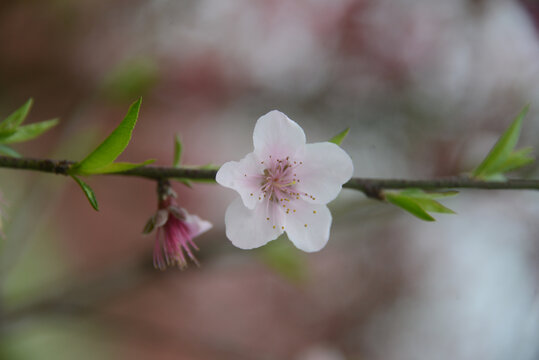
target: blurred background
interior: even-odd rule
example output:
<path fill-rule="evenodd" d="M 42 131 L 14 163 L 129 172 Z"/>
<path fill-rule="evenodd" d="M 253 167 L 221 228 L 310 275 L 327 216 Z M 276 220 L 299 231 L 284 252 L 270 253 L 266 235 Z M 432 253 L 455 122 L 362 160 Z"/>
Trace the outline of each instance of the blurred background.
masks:
<path fill-rule="evenodd" d="M 235 193 L 211 184 L 175 185 L 182 206 L 215 224 L 213 229 L 196 239 L 201 268 L 154 270 L 150 261 L 155 237 L 141 235 L 142 228 L 157 206 L 155 183 L 149 180 L 114 177 L 88 178 L 100 202 L 101 212 L 94 212 L 75 183 L 64 177 L 1 169 L 5 236 L 0 246 L 0 359 L 289 359 L 293 360 L 432 359 L 539 359 L 539 194 L 527 191 L 464 191 L 460 196 L 443 202 L 459 215 L 439 215 L 436 223 L 425 223 L 394 207 L 347 189 L 330 205 L 334 218 L 329 244 L 318 254 L 299 253 L 282 238 L 257 251 L 236 250 L 225 237 L 224 212 Z M 252 131 L 257 118 L 273 108 L 285 112 L 305 129 L 308 142 L 325 141 L 348 126 L 351 131 L 342 146 L 354 160 L 356 177 L 429 178 L 462 174 L 476 166 L 524 104 L 532 103 L 519 144 L 536 147 L 539 134 L 539 3 L 534 0 L 263 0 L 115 0 L 1 0 L 0 5 L 0 117 L 5 117 L 31 97 L 36 101 L 28 122 L 60 117 L 60 125 L 38 139 L 15 148 L 26 156 L 80 160 L 120 122 L 132 101 L 142 94 L 144 101 L 133 139 L 121 159 L 134 162 L 155 158 L 160 165 L 172 164 L 174 133 L 179 133 L 184 143 L 184 163 L 199 165 L 237 160 L 252 150 Z M 539 178 L 539 169 L 533 164 L 513 176 Z"/>

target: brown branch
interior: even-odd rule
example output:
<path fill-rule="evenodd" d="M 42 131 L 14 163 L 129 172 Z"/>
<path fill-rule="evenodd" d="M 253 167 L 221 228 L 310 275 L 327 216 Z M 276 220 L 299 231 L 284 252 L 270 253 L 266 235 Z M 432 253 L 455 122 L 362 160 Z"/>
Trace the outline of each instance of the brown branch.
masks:
<path fill-rule="evenodd" d="M 464 177 L 457 177 L 421 180 L 390 179 L 364 178 L 354 177 L 342 187 L 361 191 L 369 197 L 383 199 L 382 190 L 387 189 L 399 189 L 416 188 L 426 190 L 460 189 L 507 190 L 539 190 L 539 180 L 525 180 L 521 179 L 504 181 L 485 181 Z M 215 181 L 217 170 L 191 167 L 142 166 L 128 171 L 100 174 L 110 176 L 126 176 L 139 177 L 157 180 L 179 178 L 195 180 Z M 36 171 L 65 175 L 69 175 L 69 170 L 75 162 L 63 160 L 38 159 L 26 158 L 16 158 L 0 156 L 0 168 L 5 168 Z"/>

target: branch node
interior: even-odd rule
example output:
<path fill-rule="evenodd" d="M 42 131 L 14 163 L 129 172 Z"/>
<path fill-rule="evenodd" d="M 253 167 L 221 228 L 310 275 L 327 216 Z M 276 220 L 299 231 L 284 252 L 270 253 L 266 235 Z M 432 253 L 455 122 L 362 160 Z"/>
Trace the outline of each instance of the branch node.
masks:
<path fill-rule="evenodd" d="M 385 200 L 385 197 L 383 193 L 383 189 L 381 187 L 371 184 L 364 184 L 362 191 L 367 197 L 378 200 L 383 201 Z"/>

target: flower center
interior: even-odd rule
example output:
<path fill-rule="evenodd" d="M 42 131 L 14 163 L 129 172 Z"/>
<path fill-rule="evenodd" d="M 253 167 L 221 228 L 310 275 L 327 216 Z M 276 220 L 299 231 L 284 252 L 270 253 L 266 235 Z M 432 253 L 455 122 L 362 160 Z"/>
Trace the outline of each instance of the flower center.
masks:
<path fill-rule="evenodd" d="M 269 207 L 266 220 L 273 222 L 273 229 L 279 227 L 285 231 L 285 227 L 278 213 L 289 215 L 296 213 L 296 209 L 294 205 L 290 205 L 295 201 L 306 197 L 316 201 L 316 198 L 310 194 L 298 190 L 297 187 L 301 181 L 295 170 L 303 165 L 302 161 L 291 160 L 289 156 L 282 159 L 273 159 L 270 154 L 268 161 L 261 161 L 261 164 L 268 166 L 264 169 L 263 174 L 257 176 L 260 181 L 260 192 L 258 200 L 267 199 Z M 282 212 L 277 211 L 282 207 Z M 253 196 L 256 194 L 252 193 L 249 195 Z M 303 225 L 307 227 L 308 223 Z"/>
<path fill-rule="evenodd" d="M 289 156 L 288 158 L 272 160 L 270 155 L 268 163 L 269 166 L 264 170 L 261 183 L 261 190 L 263 197 L 275 202 L 288 202 L 294 199 L 299 199 L 300 193 L 294 191 L 296 184 L 300 182 L 295 170 L 298 166 L 302 165 L 302 162 L 295 161 L 291 161 Z"/>

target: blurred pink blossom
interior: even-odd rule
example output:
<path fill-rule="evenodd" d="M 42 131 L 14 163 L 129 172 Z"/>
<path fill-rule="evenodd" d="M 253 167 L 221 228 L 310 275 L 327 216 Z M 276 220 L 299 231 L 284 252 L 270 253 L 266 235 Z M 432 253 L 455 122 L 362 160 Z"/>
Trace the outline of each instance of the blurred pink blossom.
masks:
<path fill-rule="evenodd" d="M 153 257 L 153 263 L 155 267 L 163 270 L 167 266 L 172 266 L 176 264 L 182 269 L 187 266 L 187 260 L 185 254 L 198 266 L 198 261 L 194 255 L 192 249 L 198 250 L 198 248 L 192 239 L 208 230 L 212 227 L 211 223 L 201 219 L 196 215 L 189 214 L 185 209 L 179 207 L 175 200 L 175 195 L 171 189 L 167 189 L 167 194 L 160 199 L 159 204 L 159 209 L 146 225 L 145 232 L 150 232 L 156 227 L 156 238 Z"/>

